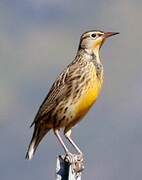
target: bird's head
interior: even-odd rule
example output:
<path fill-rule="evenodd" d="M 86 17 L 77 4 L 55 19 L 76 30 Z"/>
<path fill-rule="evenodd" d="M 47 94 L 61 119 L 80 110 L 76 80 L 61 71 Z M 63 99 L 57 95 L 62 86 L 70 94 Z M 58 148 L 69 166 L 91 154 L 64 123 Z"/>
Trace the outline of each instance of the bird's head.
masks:
<path fill-rule="evenodd" d="M 79 48 L 84 49 L 88 49 L 94 51 L 94 52 L 99 51 L 99 50 L 103 44 L 104 42 L 107 38 L 120 33 L 116 32 L 105 32 L 97 30 L 93 30 L 91 31 L 90 31 L 83 33 L 81 37 L 80 42 Z"/>

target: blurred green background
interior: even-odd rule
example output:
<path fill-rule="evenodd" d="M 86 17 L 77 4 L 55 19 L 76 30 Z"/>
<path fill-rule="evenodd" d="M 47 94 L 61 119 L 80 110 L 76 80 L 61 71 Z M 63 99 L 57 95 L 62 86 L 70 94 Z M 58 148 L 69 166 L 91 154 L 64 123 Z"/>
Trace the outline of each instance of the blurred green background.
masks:
<path fill-rule="evenodd" d="M 142 88 L 142 50 L 141 46 L 142 34 L 142 1 L 138 0 L 121 0 L 117 1 L 109 0 L 74 0 L 70 1 L 64 0 L 1 0 L 0 3 L 0 180 L 14 179 L 29 180 L 51 180 L 55 179 L 55 171 L 56 157 L 64 152 L 51 132 L 42 142 L 36 154 L 32 161 L 26 161 L 24 158 L 33 130 L 29 128 L 40 105 L 57 75 L 66 65 L 72 61 L 75 56 L 78 46 L 80 36 L 84 31 L 92 29 L 100 29 L 106 31 L 119 31 L 120 35 L 109 39 L 104 45 L 101 50 L 101 58 L 104 65 L 105 75 L 105 81 L 102 93 L 96 104 L 80 124 L 73 129 L 73 136 L 85 155 L 86 168 L 83 175 L 83 179 L 95 180 L 128 180 L 141 179 L 142 175 Z"/>

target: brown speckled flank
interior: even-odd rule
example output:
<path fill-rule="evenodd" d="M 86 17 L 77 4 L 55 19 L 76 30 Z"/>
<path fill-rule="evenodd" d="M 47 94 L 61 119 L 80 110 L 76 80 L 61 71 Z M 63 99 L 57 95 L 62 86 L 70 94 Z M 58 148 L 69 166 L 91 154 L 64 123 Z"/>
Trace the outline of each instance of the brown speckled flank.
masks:
<path fill-rule="evenodd" d="M 79 149 L 71 139 L 70 137 L 70 133 L 68 133 L 74 125 L 80 121 L 90 108 L 95 102 L 100 93 L 103 81 L 103 67 L 100 60 L 99 53 L 100 48 L 104 42 L 106 38 L 116 33 L 105 33 L 101 31 L 88 31 L 81 36 L 79 47 L 77 54 L 73 62 L 70 63 L 58 77 L 52 86 L 47 96 L 40 107 L 34 121 L 31 126 L 34 125 L 34 131 L 33 135 L 26 157 L 27 159 L 31 159 L 37 147 L 41 140 L 48 131 L 52 129 L 66 152 L 67 153 L 69 151 L 65 145 L 62 141 L 59 135 L 58 131 L 62 128 L 64 129 L 64 133 L 66 137 L 76 149 L 80 154 L 81 152 Z"/>

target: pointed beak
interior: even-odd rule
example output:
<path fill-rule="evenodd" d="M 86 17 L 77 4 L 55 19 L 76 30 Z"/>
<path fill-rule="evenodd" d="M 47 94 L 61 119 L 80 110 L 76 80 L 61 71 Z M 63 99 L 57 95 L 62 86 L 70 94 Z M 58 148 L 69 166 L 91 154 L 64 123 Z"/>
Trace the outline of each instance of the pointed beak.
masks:
<path fill-rule="evenodd" d="M 105 37 L 103 38 L 106 38 L 119 34 L 119 32 L 107 32 L 106 33 L 105 32 L 103 36 Z"/>

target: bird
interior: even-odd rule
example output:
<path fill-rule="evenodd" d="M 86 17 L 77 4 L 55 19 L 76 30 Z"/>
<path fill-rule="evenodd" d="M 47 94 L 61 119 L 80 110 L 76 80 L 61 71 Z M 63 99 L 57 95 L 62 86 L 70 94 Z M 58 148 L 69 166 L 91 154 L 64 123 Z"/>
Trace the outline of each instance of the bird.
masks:
<path fill-rule="evenodd" d="M 45 135 L 52 129 L 59 142 L 63 148 L 66 154 L 71 154 L 60 135 L 60 130 L 62 130 L 65 137 L 71 144 L 74 147 L 78 154 L 82 155 L 83 154 L 79 147 L 76 144 L 71 137 L 72 128 L 78 123 L 82 120 L 85 115 L 96 101 L 101 91 L 104 79 L 104 72 L 102 62 L 100 58 L 100 49 L 107 38 L 116 35 L 120 33 L 116 32 L 106 32 L 98 30 L 89 30 L 91 31 L 84 32 L 81 36 L 78 48 L 77 53 L 74 59 L 59 75 L 51 87 L 46 97 L 40 107 L 31 126 L 34 126 L 34 130 L 32 138 L 29 145 L 28 150 L 26 154 L 26 159 L 32 159 L 39 144 Z"/>

